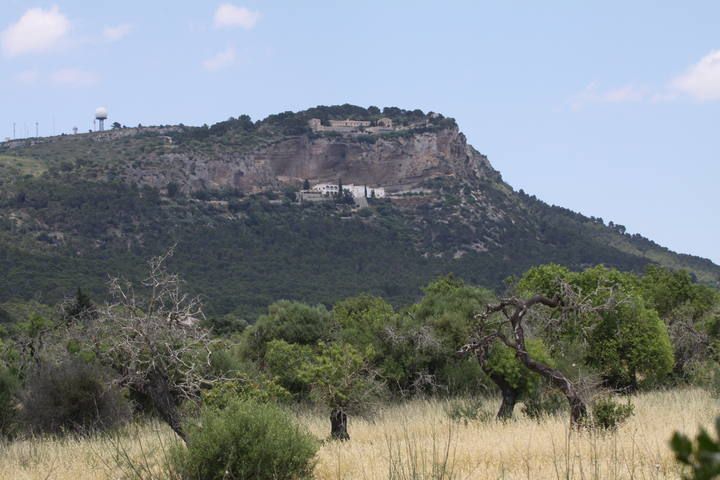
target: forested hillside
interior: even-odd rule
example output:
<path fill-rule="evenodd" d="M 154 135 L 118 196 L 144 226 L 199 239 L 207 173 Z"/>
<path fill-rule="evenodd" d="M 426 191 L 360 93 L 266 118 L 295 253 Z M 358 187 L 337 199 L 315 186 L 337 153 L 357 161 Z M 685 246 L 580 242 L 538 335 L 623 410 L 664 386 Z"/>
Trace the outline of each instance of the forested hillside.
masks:
<path fill-rule="evenodd" d="M 557 262 L 575 270 L 601 263 L 624 270 L 641 271 L 650 263 L 688 270 L 702 283 L 719 285 L 720 268 L 706 259 L 676 254 L 638 235 L 627 235 L 622 227 L 547 204 L 506 184 L 483 156 L 466 143 L 454 120 L 439 115 L 393 108 L 379 109 L 345 105 L 278 114 L 254 123 L 246 115 L 207 127 L 118 128 L 111 131 L 0 144 L 0 302 L 19 300 L 53 304 L 81 287 L 96 297 L 104 295 L 108 274 L 138 278 L 147 258 L 177 245 L 169 267 L 181 273 L 191 291 L 204 295 L 210 315 L 232 314 L 250 321 L 270 303 L 281 298 L 328 304 L 363 291 L 383 296 L 397 306 L 410 304 L 420 296 L 420 287 L 440 275 L 452 272 L 471 283 L 498 290 L 505 279 L 540 263 Z M 328 181 L 385 186 L 389 198 L 369 199 L 369 207 L 360 209 L 343 201 L 298 204 L 297 193 L 304 183 Z M 375 122 L 380 118 L 392 118 L 395 131 L 317 132 L 307 126 L 312 117 L 325 121 L 350 118 Z"/>

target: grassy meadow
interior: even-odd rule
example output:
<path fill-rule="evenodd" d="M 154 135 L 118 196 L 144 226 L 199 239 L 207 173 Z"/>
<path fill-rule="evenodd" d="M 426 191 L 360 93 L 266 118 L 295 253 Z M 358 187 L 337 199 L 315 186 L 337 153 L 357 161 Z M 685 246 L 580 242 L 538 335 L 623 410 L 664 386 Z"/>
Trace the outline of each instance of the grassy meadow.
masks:
<path fill-rule="evenodd" d="M 414 400 L 380 408 L 371 419 L 351 418 L 350 428 L 351 440 L 347 442 L 325 442 L 318 453 L 315 475 L 318 480 L 393 479 L 678 479 L 681 474 L 668 447 L 668 441 L 674 429 L 694 434 L 700 425 L 709 427 L 720 410 L 718 401 L 699 388 L 645 393 L 632 398 L 636 414 L 615 432 L 601 433 L 569 430 L 567 417 L 551 417 L 538 423 L 517 412 L 517 420 L 505 423 L 489 420 L 459 421 L 449 419 L 448 412 L 452 401 L 434 400 Z M 116 434 L 85 438 L 31 438 L 0 446 L 0 478 L 23 480 L 55 479 L 60 480 L 142 478 L 162 478 L 162 466 L 170 448 L 176 441 L 168 429 L 158 424 L 135 424 Z M 324 415 L 302 410 L 297 415 L 300 422 L 319 438 L 328 436 L 329 423 Z M 489 400 L 482 408 L 491 413 L 498 405 Z"/>

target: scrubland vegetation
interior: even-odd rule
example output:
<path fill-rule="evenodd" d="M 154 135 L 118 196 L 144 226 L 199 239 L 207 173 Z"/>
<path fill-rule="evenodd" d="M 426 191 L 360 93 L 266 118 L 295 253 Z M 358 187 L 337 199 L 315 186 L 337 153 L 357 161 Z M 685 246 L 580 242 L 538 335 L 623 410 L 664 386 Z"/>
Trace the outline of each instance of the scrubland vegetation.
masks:
<path fill-rule="evenodd" d="M 330 307 L 283 300 L 274 303 L 250 325 L 227 317 L 221 326 L 204 316 L 200 299 L 186 294 L 184 282 L 166 268 L 172 252 L 151 260 L 144 282 L 136 285 L 122 279 L 110 280 L 108 301 L 98 304 L 80 290 L 53 312 L 32 313 L 3 332 L 0 377 L 0 474 L 9 478 L 328 479 L 591 478 L 712 478 L 720 472 L 717 440 L 697 429 L 710 427 L 719 410 L 718 341 L 720 334 L 720 297 L 715 289 L 695 283 L 688 273 L 651 266 L 641 276 L 599 266 L 575 272 L 554 264 L 533 267 L 520 277 L 509 280 L 501 296 L 447 275 L 428 284 L 419 302 L 399 310 L 380 297 L 365 295 L 340 300 Z"/>

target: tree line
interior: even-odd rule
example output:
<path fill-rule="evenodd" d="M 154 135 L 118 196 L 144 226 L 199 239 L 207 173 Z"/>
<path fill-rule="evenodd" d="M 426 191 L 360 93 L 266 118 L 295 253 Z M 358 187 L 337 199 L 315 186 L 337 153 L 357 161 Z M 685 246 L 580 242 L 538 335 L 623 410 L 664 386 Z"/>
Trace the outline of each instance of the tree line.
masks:
<path fill-rule="evenodd" d="M 348 416 L 370 412 L 378 402 L 421 395 L 482 395 L 497 391 L 502 399 L 497 418 L 511 419 L 519 402 L 527 415 L 541 416 L 566 408 L 577 425 L 586 421 L 593 393 L 601 389 L 623 394 L 680 383 L 717 385 L 717 344 L 720 331 L 720 302 L 717 290 L 695 283 L 689 273 L 650 266 L 642 276 L 599 266 L 575 272 L 554 264 L 535 267 L 509 282 L 502 295 L 468 284 L 450 274 L 425 286 L 421 300 L 407 308 L 396 309 L 383 298 L 366 294 L 344 299 L 330 307 L 285 300 L 275 302 L 253 324 L 204 318 L 200 300 L 185 293 L 184 282 L 165 268 L 168 255 L 150 261 L 150 272 L 142 283 L 134 285 L 117 278 L 110 282 L 110 301 L 98 306 L 81 290 L 49 316 L 32 315 L 3 332 L 0 397 L 5 403 L 3 426 L 6 432 L 24 428 L 69 429 L 103 426 L 103 418 L 84 417 L 88 411 L 40 412 L 31 409 L 52 410 L 37 399 L 66 395 L 52 378 L 65 378 L 66 385 L 80 382 L 93 403 L 108 401 L 108 411 L 124 420 L 139 410 L 159 416 L 182 438 L 186 438 L 183 413 L 188 405 L 224 405 L 237 396 L 279 402 L 310 402 L 327 407 L 332 438 L 348 439 Z"/>

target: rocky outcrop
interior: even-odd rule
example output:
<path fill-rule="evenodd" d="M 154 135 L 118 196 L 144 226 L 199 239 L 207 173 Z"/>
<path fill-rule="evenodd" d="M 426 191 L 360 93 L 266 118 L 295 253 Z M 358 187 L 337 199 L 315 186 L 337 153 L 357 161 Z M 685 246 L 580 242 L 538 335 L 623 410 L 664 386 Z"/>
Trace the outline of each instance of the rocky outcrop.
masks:
<path fill-rule="evenodd" d="M 276 178 L 301 180 L 306 179 L 318 182 L 331 182 L 340 179 L 347 183 L 381 185 L 391 190 L 411 187 L 429 178 L 441 175 L 474 175 L 483 176 L 495 174 L 487 159 L 468 146 L 464 135 L 456 129 L 446 129 L 438 132 L 417 134 L 392 138 L 356 137 L 318 138 L 298 137 L 275 145 L 252 155 L 252 161 L 268 165 Z"/>
<path fill-rule="evenodd" d="M 383 186 L 391 192 L 413 188 L 425 180 L 438 176 L 483 177 L 495 177 L 499 175 L 491 166 L 487 159 L 467 144 L 465 136 L 456 128 L 447 128 L 435 132 L 411 133 L 393 137 L 361 135 L 329 136 L 316 136 L 304 135 L 289 137 L 249 151 L 238 152 L 227 146 L 212 153 L 187 152 L 174 147 L 129 172 L 130 180 L 162 188 L 172 181 L 177 183 L 185 190 L 224 188 L 236 188 L 249 192 L 280 187 L 284 184 L 297 184 L 307 179 L 313 182 L 335 182 L 339 180 L 349 183 Z"/>

